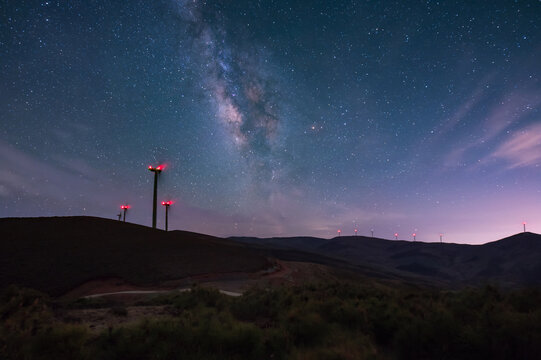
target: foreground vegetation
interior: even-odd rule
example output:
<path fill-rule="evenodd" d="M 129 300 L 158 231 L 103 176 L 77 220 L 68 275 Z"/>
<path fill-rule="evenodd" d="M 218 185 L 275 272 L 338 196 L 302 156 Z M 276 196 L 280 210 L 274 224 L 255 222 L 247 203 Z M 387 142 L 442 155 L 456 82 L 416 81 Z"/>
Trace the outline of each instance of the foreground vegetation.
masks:
<path fill-rule="evenodd" d="M 75 325 L 54 321 L 58 313 L 74 307 L 110 306 L 104 303 L 80 301 L 68 304 L 55 301 L 36 291 L 11 287 L 5 290 L 0 297 L 0 358 L 5 359 L 366 359 L 511 359 L 537 359 L 541 350 L 541 290 L 531 289 L 504 292 L 490 286 L 479 289 L 468 289 L 455 292 L 412 289 L 394 289 L 345 283 L 327 283 L 288 288 L 268 289 L 255 288 L 236 298 L 224 295 L 215 290 L 195 287 L 191 291 L 156 297 L 138 305 L 166 305 L 170 311 L 170 317 L 158 319 L 146 319 L 135 324 L 110 328 L 100 333 L 90 331 L 84 324 Z M 111 310 L 112 316 L 126 316 L 126 309 L 116 305 Z"/>

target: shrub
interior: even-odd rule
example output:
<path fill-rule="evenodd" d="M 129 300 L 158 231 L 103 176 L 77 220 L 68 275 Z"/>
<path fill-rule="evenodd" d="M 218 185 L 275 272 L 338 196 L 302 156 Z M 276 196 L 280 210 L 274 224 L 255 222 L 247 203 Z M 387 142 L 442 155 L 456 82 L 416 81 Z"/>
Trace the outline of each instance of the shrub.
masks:
<path fill-rule="evenodd" d="M 13 359 L 34 358 L 165 359 L 287 359 L 427 358 L 496 359 L 514 358 L 536 359 L 541 351 L 541 296 L 538 290 L 503 291 L 491 286 L 454 291 L 402 288 L 393 289 L 361 287 L 351 283 L 321 283 L 304 286 L 270 289 L 252 288 L 239 298 L 230 298 L 215 290 L 196 287 L 189 292 L 170 294 L 152 299 L 150 303 L 168 304 L 177 310 L 177 314 L 168 318 L 149 320 L 108 330 L 98 335 L 92 334 L 82 328 L 55 323 L 52 310 L 56 304 L 46 296 L 29 289 L 8 288 L 0 296 L 0 358 Z M 115 306 L 110 309 L 113 314 L 126 315 L 126 308 Z M 84 306 L 84 302 L 76 302 L 77 306 Z"/>
<path fill-rule="evenodd" d="M 288 299 L 288 294 L 287 289 L 283 288 L 279 289 L 271 289 L 269 290 L 257 288 L 252 288 L 244 293 L 241 297 L 233 300 L 230 306 L 231 313 L 238 319 L 245 321 L 256 321 L 265 326 L 271 324 L 275 324 L 283 313 L 287 311 L 291 303 Z"/>
<path fill-rule="evenodd" d="M 320 343 L 324 338 L 325 336 L 329 334 L 330 328 L 329 324 L 324 321 L 321 316 L 317 313 L 294 309 L 288 315 L 286 325 L 286 330 L 291 337 L 295 345 L 302 346 L 309 346 Z"/>
<path fill-rule="evenodd" d="M 68 360 L 75 359 L 89 359 L 88 354 L 84 350 L 84 346 L 88 338 L 87 330 L 79 326 L 61 325 L 56 325 L 43 331 L 42 331 L 25 343 L 22 350 L 26 357 L 34 359 L 64 359 Z"/>

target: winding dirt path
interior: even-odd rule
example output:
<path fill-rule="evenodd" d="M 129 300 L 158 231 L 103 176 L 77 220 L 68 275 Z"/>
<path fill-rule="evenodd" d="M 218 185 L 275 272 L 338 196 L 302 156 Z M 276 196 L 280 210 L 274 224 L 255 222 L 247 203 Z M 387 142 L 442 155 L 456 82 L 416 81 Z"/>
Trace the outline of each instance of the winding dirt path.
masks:
<path fill-rule="evenodd" d="M 310 280 L 327 278 L 332 276 L 326 266 L 309 263 L 286 261 L 273 259 L 273 266 L 257 273 L 204 274 L 180 279 L 166 281 L 154 286 L 139 286 L 131 284 L 120 278 L 113 278 L 94 280 L 85 283 L 62 296 L 69 299 L 85 298 L 115 297 L 116 300 L 131 300 L 147 295 L 170 293 L 176 291 L 189 291 L 193 283 L 203 287 L 209 287 L 217 289 L 222 293 L 231 296 L 241 296 L 244 291 L 253 286 L 276 286 L 300 284 Z"/>
<path fill-rule="evenodd" d="M 132 294 L 134 295 L 157 294 L 164 293 L 183 292 L 190 291 L 190 288 L 182 288 L 184 289 L 164 290 L 132 290 L 112 292 L 95 294 L 84 296 L 82 298 L 94 298 L 110 296 L 115 295 L 128 295 Z M 243 294 L 240 292 L 236 292 L 218 289 L 220 293 L 227 295 L 237 297 L 235 296 L 240 296 Z"/>

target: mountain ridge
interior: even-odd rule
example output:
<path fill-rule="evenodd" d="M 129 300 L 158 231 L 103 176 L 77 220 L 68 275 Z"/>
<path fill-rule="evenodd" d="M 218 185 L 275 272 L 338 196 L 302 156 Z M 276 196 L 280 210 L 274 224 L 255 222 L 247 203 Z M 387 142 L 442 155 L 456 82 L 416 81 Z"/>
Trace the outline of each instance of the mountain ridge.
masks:
<path fill-rule="evenodd" d="M 241 237 L 223 238 L 180 230 L 166 232 L 141 225 L 94 217 L 69 217 L 0 218 L 0 288 L 14 283 L 59 295 L 87 281 L 103 278 L 119 278 L 137 285 L 153 285 L 180 279 L 185 282 L 194 277 L 221 274 L 243 273 L 247 276 L 276 267 L 276 261 L 310 263 L 336 269 L 336 274 L 355 274 L 356 282 L 364 279 L 453 288 L 494 283 L 506 287 L 541 286 L 541 234 L 522 233 L 481 245 L 415 242 L 355 236 L 345 236 L 327 239 L 313 237 L 273 238 L 259 238 Z"/>
<path fill-rule="evenodd" d="M 529 232 L 525 232 L 480 245 L 427 242 L 382 239 L 362 236 L 343 236 L 330 239 L 316 239 L 317 244 L 306 245 L 293 238 L 229 238 L 235 241 L 260 244 L 271 247 L 295 249 L 312 252 L 344 260 L 354 265 L 374 266 L 404 275 L 417 275 L 427 280 L 439 280 L 450 285 L 476 285 L 488 282 L 495 282 L 504 286 L 541 285 L 541 265 L 538 260 L 541 256 L 541 235 Z"/>

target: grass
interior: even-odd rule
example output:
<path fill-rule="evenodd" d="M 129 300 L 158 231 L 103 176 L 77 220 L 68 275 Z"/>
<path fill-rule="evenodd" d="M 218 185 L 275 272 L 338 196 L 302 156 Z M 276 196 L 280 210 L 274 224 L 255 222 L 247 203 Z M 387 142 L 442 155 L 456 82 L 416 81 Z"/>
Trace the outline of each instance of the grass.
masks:
<path fill-rule="evenodd" d="M 192 291 L 155 297 L 140 305 L 167 305 L 176 310 L 167 318 L 142 320 L 138 323 L 112 328 L 97 334 L 89 332 L 85 327 L 52 322 L 55 313 L 74 306 L 55 302 L 46 295 L 32 290 L 10 287 L 0 296 L 0 359 L 35 359 L 44 358 L 67 359 L 313 359 L 482 359 L 536 359 L 541 349 L 541 293 L 538 289 L 508 290 L 504 291 L 492 286 L 455 291 L 398 288 L 392 289 L 345 282 L 334 282 L 275 289 L 253 288 L 240 297 L 228 297 L 215 290 L 195 287 Z"/>

